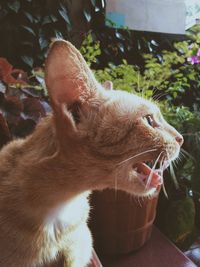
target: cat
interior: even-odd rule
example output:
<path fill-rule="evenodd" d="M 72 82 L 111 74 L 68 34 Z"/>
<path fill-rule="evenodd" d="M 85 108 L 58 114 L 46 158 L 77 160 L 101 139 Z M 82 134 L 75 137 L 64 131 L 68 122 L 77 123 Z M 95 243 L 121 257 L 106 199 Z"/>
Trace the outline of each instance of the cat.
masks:
<path fill-rule="evenodd" d="M 50 267 L 61 266 L 57 262 L 63 258 L 66 267 L 85 267 L 90 260 L 92 251 L 92 238 L 87 223 L 89 212 L 88 196 L 93 189 L 101 190 L 105 188 L 114 188 L 117 180 L 117 188 L 138 196 L 150 196 L 154 194 L 162 182 L 159 174 L 144 163 L 148 161 L 159 161 L 162 166 L 177 157 L 184 138 L 171 126 L 164 119 L 156 104 L 133 94 L 122 91 L 114 91 L 110 82 L 106 83 L 104 87 L 99 84 L 80 53 L 71 43 L 63 40 L 55 40 L 50 48 L 45 65 L 45 79 L 54 114 L 48 116 L 39 123 L 34 133 L 26 138 L 13 141 L 4 147 L 0 153 L 0 267 Z"/>

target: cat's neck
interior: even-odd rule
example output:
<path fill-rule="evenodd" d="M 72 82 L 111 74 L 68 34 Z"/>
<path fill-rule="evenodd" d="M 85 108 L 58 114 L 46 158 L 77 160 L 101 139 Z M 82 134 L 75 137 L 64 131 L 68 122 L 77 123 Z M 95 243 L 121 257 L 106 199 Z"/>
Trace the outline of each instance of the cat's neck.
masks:
<path fill-rule="evenodd" d="M 15 172 L 9 171 L 5 180 L 11 180 L 10 184 L 13 184 L 13 188 L 17 188 L 16 192 L 13 196 L 13 201 L 17 202 L 20 198 L 22 202 L 18 204 L 24 206 L 22 209 L 28 211 L 35 212 L 36 217 L 43 215 L 48 214 L 50 210 L 54 209 L 67 202 L 77 198 L 77 196 L 89 190 L 94 189 L 97 180 L 101 180 L 97 173 L 92 173 L 90 166 L 87 166 L 87 159 L 84 153 L 75 146 L 73 148 L 69 147 L 69 152 L 66 145 L 64 156 L 60 149 L 55 130 L 52 117 L 50 116 L 40 123 L 32 135 L 25 139 L 12 142 L 11 144 L 4 148 L 0 155 L 0 158 L 7 162 L 7 166 L 9 166 L 9 170 L 15 168 Z M 0 166 L 0 175 L 4 176 L 5 171 Z"/>

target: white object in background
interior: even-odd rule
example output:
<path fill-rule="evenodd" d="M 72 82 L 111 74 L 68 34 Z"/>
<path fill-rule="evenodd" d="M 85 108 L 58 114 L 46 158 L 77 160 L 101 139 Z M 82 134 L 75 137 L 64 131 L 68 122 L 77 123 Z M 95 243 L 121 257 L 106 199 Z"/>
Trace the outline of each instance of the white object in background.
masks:
<path fill-rule="evenodd" d="M 196 20 L 200 18 L 200 0 L 107 0 L 106 11 L 107 25 L 110 25 L 109 20 L 115 24 L 115 27 L 127 27 L 134 30 L 147 31 L 160 32 L 176 34 L 184 34 L 185 30 L 196 24 Z"/>

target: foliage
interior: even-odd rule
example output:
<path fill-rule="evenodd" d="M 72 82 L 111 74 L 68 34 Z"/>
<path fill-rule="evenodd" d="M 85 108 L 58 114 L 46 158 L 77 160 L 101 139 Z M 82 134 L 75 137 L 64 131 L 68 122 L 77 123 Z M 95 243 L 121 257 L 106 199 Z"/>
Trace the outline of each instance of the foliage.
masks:
<path fill-rule="evenodd" d="M 125 60 L 117 66 L 112 64 L 102 70 L 97 70 L 96 73 L 97 77 L 102 81 L 108 79 L 113 81 L 116 89 L 120 88 L 129 91 L 143 91 L 148 96 L 159 95 L 159 90 L 161 93 L 160 98 L 166 98 L 171 103 L 177 105 L 185 105 L 191 108 L 194 105 L 200 106 L 200 94 L 198 89 L 200 85 L 199 77 L 200 65 L 193 65 L 188 62 L 188 59 L 191 55 L 192 50 L 198 45 L 197 40 L 193 41 L 183 41 L 174 44 L 174 51 L 169 51 L 165 50 L 160 54 L 155 56 L 154 54 L 143 54 L 144 64 L 142 68 L 135 65 L 130 65 Z M 123 83 L 125 79 L 127 83 Z M 193 49 L 191 50 L 192 45 Z"/>
<path fill-rule="evenodd" d="M 28 70 L 43 63 L 47 48 L 52 38 L 64 38 L 70 41 L 79 47 L 81 41 L 90 28 L 92 31 L 93 40 L 99 41 L 101 53 L 93 66 L 100 68 L 107 66 L 109 62 L 115 64 L 119 64 L 124 58 L 130 63 L 143 65 L 144 61 L 141 53 L 148 53 L 159 54 L 162 49 L 170 50 L 172 41 L 166 36 L 162 36 L 157 33 L 148 33 L 133 31 L 126 29 L 115 29 L 105 26 L 105 0 L 87 0 L 83 1 L 61 0 L 6 0 L 2 0 L 0 8 L 0 33 L 3 37 L 0 46 L 0 56 L 5 57 L 15 66 Z M 77 29 L 77 16 L 79 19 L 81 27 Z M 81 10 L 77 9 L 78 4 Z"/>
<path fill-rule="evenodd" d="M 115 87 L 131 91 L 133 90 L 145 92 L 147 96 L 156 95 L 163 99 L 167 99 L 169 103 L 170 103 L 180 106 L 182 105 L 187 106 L 192 110 L 200 108 L 200 91 L 199 93 L 200 81 L 199 77 L 200 69 L 200 64 L 192 64 L 189 60 L 192 56 L 198 54 L 200 41 L 199 32 L 198 27 L 195 32 L 195 36 L 190 34 L 187 41 L 185 41 L 174 43 L 174 48 L 172 51 L 164 50 L 158 54 L 153 53 L 143 54 L 143 65 L 130 65 L 123 59 L 119 65 L 110 64 L 102 70 L 98 70 L 96 73 L 97 77 L 102 81 L 106 79 L 110 79 L 115 83 Z M 127 81 L 125 85 L 123 79 Z"/>
<path fill-rule="evenodd" d="M 126 60 L 123 60 L 123 63 L 117 66 L 111 64 L 103 70 L 96 70 L 95 73 L 98 80 L 102 83 L 107 80 L 108 80 L 112 81 L 115 89 L 119 89 L 124 90 L 132 93 L 135 87 L 135 91 L 140 90 L 139 86 L 141 75 L 137 67 L 133 65 L 129 65 Z"/>
<path fill-rule="evenodd" d="M 165 213 L 165 231 L 172 241 L 176 243 L 183 243 L 189 234 L 190 235 L 193 231 L 194 226 L 195 210 L 195 206 L 193 201 L 191 197 L 187 197 L 185 198 L 180 200 L 174 201 L 170 201 L 169 205 Z M 179 227 L 176 226 L 178 225 Z"/>
<path fill-rule="evenodd" d="M 21 70 L 15 70 L 11 64 L 5 59 L 1 58 L 0 63 L 0 148 L 8 142 L 14 138 L 19 137 L 24 137 L 31 133 L 34 129 L 39 120 L 47 114 L 51 109 L 48 103 L 48 99 L 46 93 L 46 89 L 44 83 L 44 74 L 42 69 L 33 69 L 32 74 L 29 78 L 26 73 Z"/>
<path fill-rule="evenodd" d="M 23 84 L 27 83 L 21 78 L 25 75 L 24 71 L 16 69 L 13 69 L 13 66 L 4 58 L 0 58 L 0 80 L 6 83 L 16 83 Z M 16 77 L 16 78 L 14 77 L 15 75 Z"/>
<path fill-rule="evenodd" d="M 94 42 L 94 41 L 91 34 L 88 34 L 82 43 L 82 45 L 80 49 L 81 54 L 82 54 L 90 67 L 92 64 L 97 62 L 97 58 L 101 53 L 100 46 L 98 42 Z"/>
<path fill-rule="evenodd" d="M 77 2 L 70 0 L 13 0 L 2 0 L 0 6 L 0 35 L 4 37 L 1 38 L 0 51 L 0 55 L 6 58 L 14 65 L 24 69 L 29 70 L 36 66 L 40 66 L 44 61 L 45 55 L 52 38 L 63 38 L 69 40 L 74 41 L 75 30 L 73 32 L 73 11 L 78 3 L 82 6 L 81 12 L 75 15 L 81 18 L 87 32 L 89 25 L 92 21 L 92 15 L 95 19 L 98 14 L 103 12 L 104 0 L 101 1 L 97 0 L 87 0 L 82 3 L 81 1 Z M 82 39 L 83 33 L 79 32 L 79 39 Z"/>
<path fill-rule="evenodd" d="M 1 1 L 0 24 L 0 32 L 1 36 L 4 36 L 1 41 L 1 54 L 17 65 L 27 68 L 32 68 L 33 66 L 40 65 L 44 60 L 44 56 L 48 47 L 51 38 L 68 38 L 71 27 L 71 21 L 69 16 L 68 7 L 61 1 L 56 1 L 54 2 L 46 0 L 39 1 L 37 0 L 31 0 L 27 1 L 25 0 L 19 1 L 3 0 Z"/>
<path fill-rule="evenodd" d="M 200 39 L 199 35 L 200 29 L 197 27 L 195 31 L 195 35 L 190 34 L 187 41 L 178 42 L 174 44 L 174 51 L 165 51 L 160 55 L 155 57 L 154 55 L 144 55 L 145 61 L 145 68 L 144 75 L 151 81 L 150 88 L 164 91 L 171 102 L 176 105 L 183 105 L 188 106 L 192 111 L 196 106 L 200 107 L 200 96 L 199 89 L 200 83 L 199 78 L 200 68 L 200 64 L 192 65 L 190 59 L 197 55 L 200 44 Z"/>

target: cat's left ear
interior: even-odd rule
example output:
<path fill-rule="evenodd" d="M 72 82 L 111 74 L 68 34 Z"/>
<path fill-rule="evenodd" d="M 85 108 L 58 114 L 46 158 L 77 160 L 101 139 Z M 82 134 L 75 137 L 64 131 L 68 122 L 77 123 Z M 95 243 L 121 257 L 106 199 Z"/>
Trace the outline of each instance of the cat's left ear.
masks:
<path fill-rule="evenodd" d="M 54 109 L 57 105 L 64 104 L 69 107 L 78 102 L 86 102 L 94 95 L 98 85 L 97 81 L 96 81 L 92 72 L 89 68 L 83 57 L 77 49 L 69 42 L 62 40 L 56 40 L 52 44 L 48 54 L 45 66 L 45 80 L 51 101 Z"/>
<path fill-rule="evenodd" d="M 59 138 L 59 142 L 64 146 L 67 140 L 66 136 L 70 137 L 70 140 L 77 137 L 77 129 L 76 124 L 80 121 L 79 112 L 82 106 L 86 106 L 95 98 L 97 89 L 99 85 L 81 54 L 72 44 L 63 40 L 56 40 L 50 48 L 45 65 L 45 80 L 54 113 L 54 120 Z"/>

